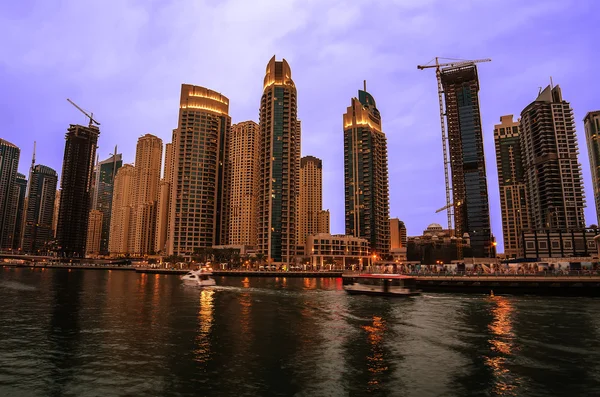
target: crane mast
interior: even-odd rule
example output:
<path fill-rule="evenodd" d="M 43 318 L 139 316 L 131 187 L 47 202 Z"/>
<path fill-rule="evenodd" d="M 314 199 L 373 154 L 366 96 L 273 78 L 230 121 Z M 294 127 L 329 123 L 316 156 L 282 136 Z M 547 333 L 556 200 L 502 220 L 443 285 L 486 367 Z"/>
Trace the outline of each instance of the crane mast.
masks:
<path fill-rule="evenodd" d="M 454 206 L 451 200 L 451 192 L 452 188 L 450 183 L 449 170 L 450 159 L 448 154 L 449 150 L 449 144 L 444 117 L 445 116 L 443 95 L 444 93 L 441 78 L 441 68 L 451 68 L 474 65 L 475 63 L 488 62 L 492 59 L 462 60 L 452 60 L 452 62 L 440 63 L 439 60 L 444 58 L 436 57 L 434 64 L 420 65 L 416 66 L 420 70 L 431 68 L 436 68 L 436 75 L 438 90 L 438 94 L 440 118 L 440 123 L 442 135 L 443 160 L 444 166 L 445 185 L 446 195 L 446 206 L 435 212 L 438 213 L 445 209 L 447 210 L 447 216 L 448 230 L 453 231 L 452 222 L 452 209 Z"/>

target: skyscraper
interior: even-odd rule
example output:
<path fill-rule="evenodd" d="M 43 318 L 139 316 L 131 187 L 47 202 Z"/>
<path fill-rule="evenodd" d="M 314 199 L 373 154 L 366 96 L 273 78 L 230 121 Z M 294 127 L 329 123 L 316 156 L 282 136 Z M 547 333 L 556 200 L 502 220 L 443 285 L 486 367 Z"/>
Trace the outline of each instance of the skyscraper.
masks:
<path fill-rule="evenodd" d="M 344 133 L 344 164 L 345 186 L 345 222 L 346 234 L 368 239 L 372 253 L 376 255 L 387 254 L 390 249 L 388 164 L 387 155 L 387 138 L 382 130 L 381 117 L 373 96 L 367 92 L 365 83 L 365 89 L 358 91 L 358 98 L 352 98 L 351 103 L 343 117 Z"/>
<path fill-rule="evenodd" d="M 491 234 L 489 208 L 482 133 L 479 103 L 478 97 L 479 85 L 476 65 L 467 65 L 441 69 L 440 74 L 444 93 L 448 131 L 454 212 L 455 233 L 459 237 L 469 233 L 472 249 L 472 255 L 476 257 L 489 257 L 495 255 Z"/>
<path fill-rule="evenodd" d="M 92 182 L 92 174 L 98 138 L 100 132 L 97 126 L 70 125 L 66 137 L 66 141 L 61 178 L 61 196 L 58 219 L 57 230 L 58 255 L 66 257 L 84 257 L 87 237 L 87 223 L 90 206 L 90 193 Z"/>
<path fill-rule="evenodd" d="M 16 201 L 16 206 L 15 229 L 13 243 L 13 250 L 17 250 L 22 249 L 22 241 L 25 217 L 26 210 L 25 206 L 26 202 L 27 186 L 28 182 L 25 175 L 18 173 L 15 181 L 14 198 Z"/>
<path fill-rule="evenodd" d="M 156 223 L 155 252 L 165 253 L 167 251 L 169 232 L 169 225 L 171 209 L 171 188 L 173 184 L 173 143 L 167 143 L 165 146 L 165 156 L 164 173 L 159 186 L 159 195 L 157 205 L 157 219 Z M 172 134 L 175 135 L 176 131 L 175 129 Z"/>
<path fill-rule="evenodd" d="M 253 121 L 244 121 L 231 126 L 229 150 L 230 181 L 231 189 L 229 243 L 237 245 L 247 245 L 257 247 L 257 203 L 259 167 L 259 125 Z"/>
<path fill-rule="evenodd" d="M 258 250 L 267 256 L 267 260 L 277 263 L 290 263 L 296 255 L 296 205 L 298 192 L 300 140 L 299 122 L 297 118 L 297 91 L 291 75 L 291 69 L 286 60 L 276 61 L 273 55 L 266 68 L 260 110 L 259 179 L 258 210 Z"/>
<path fill-rule="evenodd" d="M 25 217 L 22 251 L 26 253 L 35 254 L 47 254 L 51 247 L 48 245 L 54 238 L 52 231 L 52 226 L 54 210 L 54 204 L 58 180 L 58 176 L 55 170 L 49 167 L 40 164 L 33 166 L 30 177 L 29 193 L 27 199 L 27 207 Z"/>
<path fill-rule="evenodd" d="M 112 257 L 126 254 L 130 252 L 129 243 L 130 226 L 132 222 L 132 213 L 135 167 L 129 164 L 124 164 L 117 172 L 114 185 L 109 240 L 109 251 Z"/>
<path fill-rule="evenodd" d="M 96 210 L 91 210 L 89 214 L 88 223 L 88 227 L 86 247 L 86 256 L 97 256 L 100 252 L 100 246 L 102 233 L 103 215 L 102 211 Z"/>
<path fill-rule="evenodd" d="M 113 154 L 107 159 L 98 163 L 96 167 L 95 192 L 96 197 L 94 201 L 96 205 L 91 208 L 102 212 L 102 224 L 99 250 L 98 253 L 105 255 L 108 253 L 108 247 L 110 228 L 110 223 L 112 208 L 112 204 L 114 184 L 114 179 L 118 170 L 123 164 L 121 154 Z"/>
<path fill-rule="evenodd" d="M 15 239 L 16 209 L 17 200 L 15 198 L 15 187 L 20 153 L 20 149 L 15 145 L 5 140 L 0 138 L 0 250 L 12 250 Z"/>
<path fill-rule="evenodd" d="M 500 194 L 504 248 L 504 253 L 510 257 L 523 257 L 521 233 L 529 229 L 529 215 L 526 194 L 525 172 L 520 142 L 519 121 L 513 121 L 513 114 L 500 117 L 500 124 L 494 126 L 494 135 Z"/>
<path fill-rule="evenodd" d="M 173 141 L 174 175 L 171 197 L 172 204 L 170 222 L 169 254 L 191 256 L 196 248 L 201 248 L 227 244 L 228 232 L 228 217 L 229 195 L 227 154 L 228 150 L 228 136 L 231 125 L 231 119 L 228 114 L 229 100 L 221 94 L 203 87 L 182 84 L 179 117 L 179 124 Z"/>
<path fill-rule="evenodd" d="M 298 202 L 298 212 L 296 216 L 297 222 L 297 246 L 302 248 L 303 253 L 309 235 L 316 235 L 319 231 L 319 214 L 322 209 L 322 160 L 312 156 L 306 156 L 301 158 L 300 173 L 300 190 Z"/>
<path fill-rule="evenodd" d="M 132 224 L 130 227 L 130 241 L 129 243 L 131 252 L 136 255 L 145 255 L 154 252 L 155 242 L 157 203 L 159 195 L 162 155 L 162 140 L 154 135 L 146 134 L 138 139 L 135 164 L 133 196 L 132 207 L 133 211 Z"/>
<path fill-rule="evenodd" d="M 592 182 L 596 209 L 597 221 L 597 225 L 600 225 L 600 110 L 587 113 L 584 119 L 584 126 L 591 170 Z"/>
<path fill-rule="evenodd" d="M 578 161 L 578 145 L 576 137 L 573 113 L 569 103 L 563 100 L 559 85 L 553 87 L 548 85 L 538 96 L 535 101 L 530 104 L 521 112 L 520 129 L 521 137 L 520 141 L 526 179 L 531 228 L 536 231 L 550 230 L 563 231 L 579 230 L 585 228 L 583 184 L 580 165 Z"/>

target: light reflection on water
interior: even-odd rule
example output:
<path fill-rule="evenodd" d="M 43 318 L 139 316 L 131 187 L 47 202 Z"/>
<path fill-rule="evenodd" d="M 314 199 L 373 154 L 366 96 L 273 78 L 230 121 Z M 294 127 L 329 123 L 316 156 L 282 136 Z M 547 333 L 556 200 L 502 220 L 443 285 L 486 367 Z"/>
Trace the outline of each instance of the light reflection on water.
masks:
<path fill-rule="evenodd" d="M 138 274 L 131 272 L 74 271 L 33 269 L 11 269 L 0 272 L 0 395 L 45 396 L 147 395 L 152 396 L 235 395 L 263 396 L 280 395 L 316 396 L 363 395 L 442 396 L 485 395 L 511 396 L 600 395 L 600 342 L 597 315 L 600 311 L 600 300 L 587 299 L 449 295 L 427 294 L 410 300 L 349 296 L 342 291 L 340 279 L 217 277 L 217 287 L 203 289 L 183 287 L 178 277 Z"/>
<path fill-rule="evenodd" d="M 519 378 L 511 374 L 507 364 L 508 358 L 514 354 L 514 348 L 513 343 L 514 335 L 512 325 L 512 317 L 514 309 L 508 298 L 500 296 L 496 296 L 491 298 L 493 321 L 487 326 L 491 333 L 491 337 L 488 341 L 490 345 L 490 354 L 485 357 L 487 365 L 492 369 L 495 380 L 493 390 L 496 395 L 506 396 L 510 395 L 514 396 L 518 395 L 518 390 Z"/>
<path fill-rule="evenodd" d="M 211 347 L 210 334 L 213 324 L 214 317 L 213 316 L 213 296 L 216 292 L 211 289 L 202 289 L 200 293 L 200 301 L 198 315 L 198 331 L 196 339 L 196 348 L 194 351 L 196 361 L 202 363 L 207 362 L 211 356 Z"/>
<path fill-rule="evenodd" d="M 370 355 L 366 357 L 368 369 L 370 373 L 368 384 L 376 387 L 380 382 L 380 374 L 388 370 L 388 367 L 384 358 L 383 345 L 384 339 L 384 335 L 386 328 L 385 320 L 378 316 L 374 316 L 370 325 L 366 325 L 362 327 L 366 332 L 368 342 L 370 346 Z"/>

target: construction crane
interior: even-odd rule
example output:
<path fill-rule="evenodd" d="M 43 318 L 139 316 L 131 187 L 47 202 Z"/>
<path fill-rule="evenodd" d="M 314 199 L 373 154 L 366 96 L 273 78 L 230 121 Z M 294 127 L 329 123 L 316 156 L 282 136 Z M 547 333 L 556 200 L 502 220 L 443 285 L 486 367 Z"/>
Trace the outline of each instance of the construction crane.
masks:
<path fill-rule="evenodd" d="M 89 118 L 89 127 L 92 127 L 92 124 L 100 125 L 100 122 L 99 122 L 94 119 L 93 118 L 93 113 L 89 114 L 72 101 L 71 100 L 67 98 L 67 101 L 73 105 L 75 107 L 87 117 Z"/>
<path fill-rule="evenodd" d="M 431 68 L 435 68 L 438 87 L 438 92 L 440 116 L 440 121 L 442 134 L 443 156 L 446 193 L 446 206 L 435 212 L 437 213 L 447 209 L 447 214 L 448 230 L 452 230 L 452 210 L 453 206 L 450 194 L 451 189 L 449 177 L 449 171 L 448 166 L 450 162 L 448 154 L 448 145 L 449 145 L 444 118 L 445 115 L 443 97 L 443 88 L 441 80 L 441 68 L 453 68 L 472 65 L 484 62 L 490 62 L 491 59 L 466 60 L 435 57 L 435 63 L 432 64 L 432 61 L 425 65 L 419 65 L 416 67 L 420 70 Z M 452 62 L 440 63 L 440 60 L 447 60 Z"/>
<path fill-rule="evenodd" d="M 435 211 L 436 214 L 445 210 L 451 208 L 455 207 L 455 204 L 453 203 L 451 203 Z M 456 205 L 457 206 L 459 206 L 463 203 L 459 201 Z"/>

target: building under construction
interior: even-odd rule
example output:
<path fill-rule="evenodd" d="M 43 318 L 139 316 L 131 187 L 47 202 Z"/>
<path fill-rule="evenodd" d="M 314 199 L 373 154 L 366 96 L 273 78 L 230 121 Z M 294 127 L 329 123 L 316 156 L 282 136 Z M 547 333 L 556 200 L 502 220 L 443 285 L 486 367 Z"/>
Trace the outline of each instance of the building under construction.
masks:
<path fill-rule="evenodd" d="M 454 228 L 458 237 L 462 237 L 465 233 L 469 234 L 472 251 L 472 255 L 476 257 L 488 257 L 495 256 L 494 248 L 492 244 L 483 141 L 478 94 L 479 84 L 476 64 L 468 63 L 459 66 L 440 69 L 440 76 L 445 99 L 452 180 L 452 188 L 454 208 Z"/>
<path fill-rule="evenodd" d="M 70 125 L 66 135 L 66 141 L 61 179 L 61 194 L 57 227 L 57 251 L 59 256 L 66 257 L 84 257 L 87 233 L 87 224 L 91 201 L 92 175 L 98 137 L 100 132 L 98 127 L 90 124 L 90 126 Z"/>

